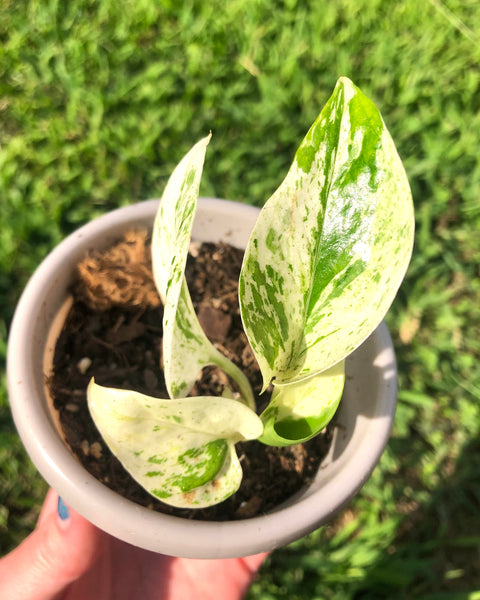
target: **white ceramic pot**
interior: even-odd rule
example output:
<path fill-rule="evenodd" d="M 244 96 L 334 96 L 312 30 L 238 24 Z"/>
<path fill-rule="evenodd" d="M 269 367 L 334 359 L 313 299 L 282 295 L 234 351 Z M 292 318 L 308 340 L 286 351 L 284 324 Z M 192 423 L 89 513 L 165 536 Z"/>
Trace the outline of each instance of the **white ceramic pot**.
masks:
<path fill-rule="evenodd" d="M 304 536 L 328 521 L 365 483 L 379 459 L 388 440 L 396 405 L 396 364 L 390 336 L 384 323 L 347 359 L 346 384 L 339 411 L 339 422 L 329 454 L 323 462 L 313 483 L 269 514 L 239 521 L 221 522 L 194 521 L 153 512 L 122 497 L 105 486 L 86 471 L 68 449 L 59 432 L 44 383 L 53 350 L 52 323 L 59 320 L 58 311 L 65 303 L 75 264 L 92 248 L 105 248 L 113 242 L 130 226 L 151 227 L 158 204 L 156 199 L 113 211 L 74 232 L 47 256 L 30 280 L 19 302 L 10 331 L 8 350 L 8 383 L 10 402 L 16 426 L 28 453 L 41 474 L 69 505 L 101 529 L 131 544 L 160 553 L 193 558 L 217 558 L 238 557 L 276 548 Z M 235 246 L 245 247 L 259 209 L 228 201 L 202 198 L 199 202 L 192 238 L 202 241 L 225 241 Z"/>

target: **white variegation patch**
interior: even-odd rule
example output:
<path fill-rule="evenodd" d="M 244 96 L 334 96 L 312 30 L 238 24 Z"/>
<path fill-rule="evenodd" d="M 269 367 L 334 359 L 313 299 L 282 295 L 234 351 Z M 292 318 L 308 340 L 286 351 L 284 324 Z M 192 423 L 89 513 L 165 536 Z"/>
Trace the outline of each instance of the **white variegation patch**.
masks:
<path fill-rule="evenodd" d="M 92 379 L 88 388 L 88 404 L 93 420 L 107 445 L 134 479 L 152 495 L 173 506 L 198 508 L 220 502 L 236 491 L 241 483 L 242 472 L 234 446 L 238 441 L 258 438 L 264 429 L 260 418 L 243 403 L 228 398 L 200 397 L 171 400 L 164 400 L 143 395 L 133 391 L 121 390 L 98 386 Z"/>

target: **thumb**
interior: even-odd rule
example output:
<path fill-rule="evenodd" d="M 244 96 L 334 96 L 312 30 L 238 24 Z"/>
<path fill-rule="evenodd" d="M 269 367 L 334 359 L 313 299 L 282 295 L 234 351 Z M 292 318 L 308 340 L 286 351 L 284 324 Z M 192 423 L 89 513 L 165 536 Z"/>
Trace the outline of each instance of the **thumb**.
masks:
<path fill-rule="evenodd" d="M 51 600 L 88 570 L 95 560 L 100 550 L 103 536 L 102 532 L 74 511 L 66 507 L 58 497 L 58 509 L 46 514 L 43 512 L 37 529 L 31 534 L 14 550 L 0 561 L 0 597 L 18 600 Z M 53 491 L 47 496 L 46 506 L 51 505 Z"/>

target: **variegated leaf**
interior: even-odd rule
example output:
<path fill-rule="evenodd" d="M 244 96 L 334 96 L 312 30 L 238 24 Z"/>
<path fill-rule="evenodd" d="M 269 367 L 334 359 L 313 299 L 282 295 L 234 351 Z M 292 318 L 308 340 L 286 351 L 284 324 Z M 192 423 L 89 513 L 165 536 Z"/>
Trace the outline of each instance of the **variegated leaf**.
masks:
<path fill-rule="evenodd" d="M 386 313 L 404 276 L 412 251 L 414 224 L 412 200 L 405 172 L 392 140 L 376 107 L 349 79 L 341 78 L 327 104 L 307 134 L 284 181 L 262 209 L 246 251 L 240 279 L 240 304 L 245 330 L 262 371 L 265 388 L 273 378 L 276 385 L 297 381 L 329 368 L 347 356 L 374 330 Z"/>
<path fill-rule="evenodd" d="M 200 183 L 207 146 L 211 138 L 211 134 L 197 142 L 182 159 L 172 173 L 165 187 L 154 223 L 152 238 L 152 250 L 153 272 L 155 283 L 164 304 L 168 293 L 173 286 L 178 290 L 176 295 L 179 295 L 191 237 L 191 232 L 197 204 Z"/>
<path fill-rule="evenodd" d="M 197 202 L 201 177 L 206 149 L 211 135 L 199 141 L 185 156 L 177 166 L 171 176 L 164 191 L 155 220 L 152 237 L 152 261 L 154 280 L 164 304 L 163 333 L 163 355 L 165 379 L 167 388 L 171 397 L 178 398 L 188 394 L 202 368 L 213 363 L 222 368 L 238 383 L 243 400 L 250 406 L 254 406 L 253 394 L 249 382 L 243 373 L 211 344 L 200 326 L 191 301 L 184 274 Z"/>
<path fill-rule="evenodd" d="M 262 422 L 254 412 L 242 403 L 228 398 L 200 397 L 171 400 L 152 398 L 133 391 L 121 390 L 98 386 L 92 378 L 88 388 L 88 404 L 91 415 L 105 442 L 133 478 L 153 496 L 172 506 L 195 508 L 212 505 L 224 500 L 237 490 L 241 482 L 242 472 L 234 446 L 237 441 L 259 438 L 263 430 Z"/>
<path fill-rule="evenodd" d="M 316 435 L 327 425 L 334 415 L 341 399 L 344 386 L 344 360 L 333 367 L 314 376 L 294 383 L 274 388 L 271 401 L 261 416 L 264 426 L 264 432 L 260 438 L 263 443 L 274 446 L 286 446 L 306 441 Z"/>

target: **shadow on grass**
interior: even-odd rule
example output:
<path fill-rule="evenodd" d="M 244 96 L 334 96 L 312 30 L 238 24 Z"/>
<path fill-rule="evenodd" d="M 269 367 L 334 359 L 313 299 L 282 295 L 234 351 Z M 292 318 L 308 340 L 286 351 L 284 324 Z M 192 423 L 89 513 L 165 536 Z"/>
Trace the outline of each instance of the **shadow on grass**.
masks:
<path fill-rule="evenodd" d="M 389 547 L 390 554 L 383 555 L 371 568 L 365 581 L 358 586 L 354 598 L 406 598 L 439 599 L 444 597 L 453 600 L 470 597 L 466 592 L 480 591 L 480 477 L 480 440 L 476 439 L 469 442 L 464 448 L 451 472 L 442 475 L 443 482 L 431 495 L 429 501 L 421 504 L 405 515 L 400 524 L 393 542 Z M 380 584 L 384 589 L 372 593 Z M 403 490 L 399 488 L 397 492 L 401 495 Z M 395 574 L 391 579 L 388 574 Z"/>
<path fill-rule="evenodd" d="M 393 495 L 396 499 L 396 512 L 386 510 L 383 519 L 376 519 L 357 501 L 341 513 L 332 524 L 289 546 L 273 553 L 250 592 L 249 600 L 278 600 L 284 598 L 291 600 L 329 599 L 336 600 L 398 600 L 402 599 L 441 600 L 478 600 L 480 596 L 480 462 L 480 439 L 473 440 L 466 444 L 450 471 L 441 475 L 441 484 L 432 492 L 424 491 L 425 502 L 408 501 L 404 489 L 410 485 L 419 489 L 422 485 L 415 473 L 415 462 L 420 463 L 422 455 L 409 452 L 404 439 L 392 439 L 389 446 L 400 462 L 405 458 L 405 475 L 387 475 L 388 483 L 393 485 Z"/>

